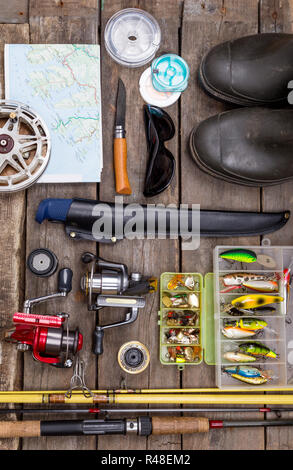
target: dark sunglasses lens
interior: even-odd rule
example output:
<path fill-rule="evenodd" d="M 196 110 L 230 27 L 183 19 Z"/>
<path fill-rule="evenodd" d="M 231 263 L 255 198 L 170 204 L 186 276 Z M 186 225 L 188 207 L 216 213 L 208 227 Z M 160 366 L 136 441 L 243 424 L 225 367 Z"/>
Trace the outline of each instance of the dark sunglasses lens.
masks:
<path fill-rule="evenodd" d="M 156 130 L 159 140 L 164 141 L 171 139 L 175 133 L 175 127 L 173 122 L 170 116 L 165 112 L 159 108 L 153 106 L 149 106 L 146 112 L 146 119 L 149 120 L 151 119 Z"/>
<path fill-rule="evenodd" d="M 174 174 L 175 168 L 175 161 L 173 155 L 164 147 L 160 149 L 158 154 L 155 158 L 153 164 L 152 169 L 145 182 L 144 195 L 147 197 L 154 196 L 158 194 L 167 188 L 171 182 Z"/>

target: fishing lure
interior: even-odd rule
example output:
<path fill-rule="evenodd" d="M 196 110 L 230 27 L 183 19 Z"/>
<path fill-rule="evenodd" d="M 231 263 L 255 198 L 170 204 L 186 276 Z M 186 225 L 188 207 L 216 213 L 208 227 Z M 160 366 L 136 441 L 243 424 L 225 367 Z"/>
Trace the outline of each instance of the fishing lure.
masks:
<path fill-rule="evenodd" d="M 200 359 L 201 351 L 201 347 L 199 346 L 173 346 L 167 348 L 168 353 L 167 351 L 166 357 L 172 362 L 180 363 L 191 362 L 198 362 Z"/>
<path fill-rule="evenodd" d="M 254 280 L 250 280 L 252 281 L 244 281 L 242 285 L 246 288 L 260 292 L 267 293 L 274 292 L 278 292 L 279 289 L 278 282 L 274 281 L 264 281 L 258 280 L 260 281 Z"/>
<path fill-rule="evenodd" d="M 265 254 L 260 253 L 259 255 L 255 255 L 257 254 L 251 250 L 243 249 L 240 248 L 228 250 L 220 254 L 219 256 L 224 259 L 246 263 L 250 263 L 257 262 L 263 266 L 272 269 L 276 267 L 276 261 L 271 257 Z"/>
<path fill-rule="evenodd" d="M 199 317 L 198 313 L 190 310 L 176 311 L 172 311 L 172 310 L 167 312 L 167 313 L 164 317 L 165 322 L 167 326 L 195 326 Z"/>
<path fill-rule="evenodd" d="M 168 290 L 173 290 L 177 288 L 179 286 L 183 287 L 184 285 L 183 279 L 183 275 L 178 274 L 174 276 L 173 276 L 169 282 L 168 282 L 167 286 Z"/>
<path fill-rule="evenodd" d="M 244 283 L 242 282 L 255 281 L 265 281 L 270 280 L 275 277 L 274 273 L 270 274 L 258 274 L 242 272 L 240 273 L 233 273 L 227 274 L 222 277 L 224 285 L 227 286 L 240 286 Z"/>
<path fill-rule="evenodd" d="M 243 377 L 258 377 L 262 375 L 262 373 L 258 368 L 250 366 L 235 365 L 233 366 L 228 366 L 224 368 L 224 371 L 229 374 L 237 374 Z"/>
<path fill-rule="evenodd" d="M 198 308 L 199 306 L 199 299 L 197 295 L 193 293 L 189 293 L 191 294 L 179 294 L 171 296 L 165 295 L 162 298 L 162 302 L 164 306 L 168 308 L 172 307 L 174 308 L 178 307 L 179 308 Z"/>
<path fill-rule="evenodd" d="M 240 339 L 253 336 L 258 332 L 252 330 L 244 329 L 238 327 L 232 326 L 225 326 L 222 330 L 222 334 L 226 337 L 230 339 Z"/>
<path fill-rule="evenodd" d="M 237 327 L 243 329 L 255 331 L 261 330 L 267 326 L 267 322 L 266 321 L 252 318 L 242 318 L 244 319 L 234 320 L 225 320 L 224 324 L 226 328 L 227 327 Z"/>
<path fill-rule="evenodd" d="M 266 374 L 262 371 L 254 367 L 246 366 L 231 366 L 224 368 L 224 372 L 225 372 L 232 377 L 241 381 L 251 384 L 255 385 L 259 385 L 267 382 L 268 378 L 267 374 Z"/>
<path fill-rule="evenodd" d="M 221 258 L 240 262 L 248 263 L 252 263 L 256 261 L 257 259 L 256 253 L 250 250 L 238 248 L 239 249 L 234 249 L 228 250 L 224 252 L 219 255 Z"/>
<path fill-rule="evenodd" d="M 271 313 L 275 313 L 276 312 L 276 308 L 272 307 L 264 307 L 257 308 L 251 309 L 238 309 L 235 307 L 230 308 L 227 313 L 231 315 L 232 316 L 253 315 L 257 314 L 258 315 L 267 315 Z"/>
<path fill-rule="evenodd" d="M 268 304 L 279 303 L 284 301 L 284 298 L 279 296 L 273 296 L 257 294 L 249 294 L 237 298 L 232 300 L 231 302 L 232 306 L 233 306 L 239 309 L 251 309 L 261 307 Z"/>
<path fill-rule="evenodd" d="M 246 383 L 254 385 L 261 385 L 267 382 L 268 380 L 267 378 L 263 376 L 251 377 L 244 377 L 238 374 L 231 374 L 231 378 L 232 377 Z"/>
<path fill-rule="evenodd" d="M 168 290 L 175 290 L 179 287 L 183 288 L 185 287 L 189 290 L 194 290 L 195 286 L 195 282 L 192 276 L 187 276 L 185 277 L 181 274 L 176 274 L 176 275 L 172 277 L 170 281 L 168 282 L 167 287 Z"/>
<path fill-rule="evenodd" d="M 224 359 L 228 360 L 230 362 L 243 363 L 250 362 L 254 362 L 256 361 L 256 357 L 251 356 L 251 355 L 235 351 L 228 351 L 223 355 Z"/>
<path fill-rule="evenodd" d="M 272 358 L 277 358 L 277 353 L 272 350 L 266 346 L 260 343 L 255 342 L 252 342 L 248 343 L 244 343 L 239 345 L 239 350 L 245 353 L 255 356 L 260 356 Z"/>
<path fill-rule="evenodd" d="M 285 294 L 284 307 L 285 313 L 287 313 L 288 306 L 290 295 L 291 284 L 292 280 L 291 271 L 291 267 L 292 263 L 291 262 L 289 268 L 284 269 L 283 275 L 284 293 Z"/>
<path fill-rule="evenodd" d="M 180 344 L 198 344 L 199 342 L 199 331 L 200 330 L 191 328 L 191 329 L 185 328 L 187 329 L 173 329 L 175 328 L 168 330 L 165 334 L 167 343 Z"/>
<path fill-rule="evenodd" d="M 279 287 L 277 281 L 273 280 L 274 274 L 270 275 L 266 274 L 238 273 L 234 273 L 232 274 L 228 274 L 222 277 L 225 288 L 221 290 L 221 293 L 226 293 L 238 289 L 245 288 L 258 291 L 259 292 L 269 293 L 272 292 L 277 292 Z"/>

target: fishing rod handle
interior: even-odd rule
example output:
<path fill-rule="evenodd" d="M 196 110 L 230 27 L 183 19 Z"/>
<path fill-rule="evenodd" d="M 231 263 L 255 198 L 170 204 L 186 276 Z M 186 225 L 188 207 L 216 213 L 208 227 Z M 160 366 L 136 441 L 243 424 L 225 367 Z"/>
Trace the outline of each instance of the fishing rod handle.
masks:
<path fill-rule="evenodd" d="M 181 434 L 190 434 L 200 432 L 209 432 L 209 419 L 202 417 L 152 417 L 152 434 L 155 435 Z"/>
<path fill-rule="evenodd" d="M 41 421 L 0 421 L 0 438 L 28 437 L 37 437 L 41 436 Z"/>

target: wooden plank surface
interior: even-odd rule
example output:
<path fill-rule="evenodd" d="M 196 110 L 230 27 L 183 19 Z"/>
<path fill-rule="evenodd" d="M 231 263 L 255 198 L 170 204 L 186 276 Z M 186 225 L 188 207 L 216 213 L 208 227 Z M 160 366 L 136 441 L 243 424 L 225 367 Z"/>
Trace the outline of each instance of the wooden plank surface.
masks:
<path fill-rule="evenodd" d="M 62 198 L 81 197 L 96 199 L 96 184 L 77 184 L 53 185 L 37 184 L 28 191 L 27 200 L 27 256 L 34 248 L 43 247 L 51 249 L 57 256 L 59 260 L 59 268 L 70 267 L 73 271 L 73 288 L 67 299 L 51 302 L 38 307 L 39 312 L 55 313 L 61 310 L 70 313 L 70 327 L 74 328 L 78 325 L 85 338 L 83 349 L 80 356 L 86 363 L 86 381 L 89 387 L 95 387 L 96 373 L 96 363 L 95 358 L 91 352 L 91 339 L 94 326 L 94 316 L 87 311 L 87 302 L 80 293 L 80 278 L 84 270 L 81 261 L 81 254 L 85 251 L 95 251 L 95 244 L 90 242 L 75 243 L 66 237 L 62 225 L 45 223 L 40 226 L 34 221 L 36 210 L 39 202 L 44 198 L 53 197 Z M 61 18 L 46 9 L 48 3 L 44 2 L 44 13 L 42 13 L 42 6 L 38 1 L 38 10 L 32 8 L 32 13 L 39 13 L 35 16 L 30 16 L 30 34 L 32 43 L 75 43 L 79 44 L 90 43 L 95 44 L 99 42 L 97 17 L 98 13 L 98 6 L 93 13 L 92 17 L 82 16 L 83 9 L 79 10 L 77 3 L 64 1 L 64 5 L 68 3 L 74 10 L 75 16 L 65 16 Z M 24 389 L 44 389 L 68 388 L 72 374 L 72 370 L 57 369 L 49 366 L 34 362 L 31 357 L 26 356 L 24 366 Z M 53 438 L 29 439 L 24 439 L 23 446 L 24 450 L 35 449 L 78 449 L 83 450 L 96 448 L 96 441 L 95 437 L 61 438 Z M 56 291 L 57 274 L 46 280 L 38 278 L 27 272 L 26 281 L 26 297 L 30 298 Z"/>
<path fill-rule="evenodd" d="M 263 207 L 263 211 L 291 210 L 291 218 L 286 225 L 281 231 L 265 236 L 270 240 L 272 245 L 293 245 L 293 222 L 292 218 L 293 208 L 293 183 L 289 182 L 281 185 L 275 186 L 271 188 L 264 188 L 262 193 Z M 260 5 L 260 33 L 293 33 L 293 0 L 261 0 Z M 293 450 L 293 431 L 292 427 L 276 428 L 271 427 L 266 429 L 266 448 L 269 450 Z M 286 415 L 292 418 L 293 414 Z M 274 416 L 268 415 L 268 419 Z"/>
<path fill-rule="evenodd" d="M 142 195 L 147 158 L 146 142 L 142 107 L 144 103 L 139 92 L 139 78 L 147 66 L 136 69 L 121 67 L 110 58 L 103 46 L 102 53 L 102 83 L 107 92 L 103 94 L 103 137 L 105 153 L 105 162 L 100 189 L 100 199 L 104 201 L 114 201 L 115 192 L 113 166 L 113 134 L 118 76 L 122 79 L 126 87 L 127 101 L 126 131 L 128 150 L 128 168 L 133 195 L 124 197 L 124 202 L 175 204 L 179 202 L 178 189 L 178 170 L 171 187 L 160 196 L 145 200 Z M 158 294 L 147 296 L 146 306 L 139 314 L 138 320 L 132 325 L 113 329 L 105 332 L 104 345 L 104 354 L 98 359 L 99 387 L 120 387 L 121 379 L 125 378 L 127 388 L 145 388 L 180 387 L 180 379 L 178 371 L 173 367 L 164 367 L 160 364 L 158 348 L 159 340 L 159 328 L 157 324 Z M 130 271 L 139 271 L 146 275 L 154 275 L 158 277 L 162 271 L 176 271 L 179 267 L 179 246 L 177 240 L 132 240 L 125 240 L 114 247 L 100 245 L 99 252 L 103 258 L 126 264 Z M 125 1 L 105 1 L 102 13 L 102 35 L 101 39 L 103 44 L 103 33 L 107 20 L 116 12 L 127 7 L 138 7 L 151 13 L 159 21 L 162 32 L 162 41 L 161 50 L 171 50 L 178 53 L 178 29 L 180 25 L 180 4 L 177 0 L 149 1 Z M 136 376 L 124 374 L 117 362 L 117 353 L 121 345 L 130 340 L 139 340 L 148 347 L 151 354 L 151 363 L 146 371 Z M 146 439 L 129 436 L 123 439 L 114 436 L 99 438 L 99 449 L 164 449 L 168 445 L 169 450 L 180 448 L 180 436 L 165 436 Z M 167 145 L 177 161 L 178 169 L 178 103 L 168 109 L 176 127 L 176 135 Z M 123 317 L 121 313 L 115 309 L 103 309 L 99 315 L 101 324 L 111 323 Z"/>
<path fill-rule="evenodd" d="M 159 363 L 157 314 L 159 302 L 158 294 L 148 296 L 145 309 L 139 313 L 139 319 L 132 325 L 106 331 L 103 355 L 97 360 L 91 352 L 91 340 L 95 322 L 95 315 L 87 311 L 85 299 L 79 294 L 79 280 L 83 270 L 80 259 L 83 250 L 98 251 L 102 257 L 111 261 L 124 262 L 130 270 L 158 276 L 165 271 L 196 271 L 204 273 L 212 270 L 212 250 L 216 245 L 225 244 L 241 245 L 260 243 L 259 237 L 234 239 L 202 239 L 200 249 L 194 252 L 180 250 L 180 243 L 176 240 L 126 240 L 113 247 L 84 242 L 73 243 L 66 237 L 62 226 L 46 223 L 40 226 L 34 221 L 35 211 L 40 200 L 47 197 L 85 197 L 113 202 L 115 195 L 113 165 L 113 131 L 118 76 L 125 82 L 127 95 L 127 118 L 128 168 L 133 192 L 131 196 L 124 197 L 124 202 L 154 203 L 200 203 L 202 209 L 262 210 L 266 211 L 288 209 L 293 205 L 292 183 L 261 190 L 225 183 L 200 171 L 191 158 L 188 147 L 188 139 L 192 128 L 208 117 L 229 108 L 204 94 L 197 83 L 197 69 L 203 54 L 216 44 L 226 40 L 258 32 L 258 21 L 262 32 L 292 32 L 293 0 L 261 0 L 259 14 L 257 0 L 140 0 L 103 0 L 101 10 L 96 0 L 30 0 L 29 25 L 0 25 L 0 90 L 3 97 L 3 44 L 11 42 L 28 42 L 30 36 L 31 43 L 98 43 L 100 26 L 102 45 L 102 96 L 104 166 L 99 193 L 95 185 L 36 185 L 25 193 L 0 197 L 1 245 L 0 273 L 2 278 L 0 301 L 0 327 L 6 326 L 13 312 L 21 306 L 23 299 L 56 291 L 57 275 L 46 281 L 32 276 L 25 268 L 25 260 L 31 250 L 40 247 L 51 248 L 59 258 L 60 268 L 67 266 L 74 270 L 73 290 L 66 300 L 57 301 L 41 307 L 38 311 L 52 313 L 62 310 L 71 313 L 70 326 L 79 325 L 86 339 L 82 357 L 87 362 L 86 379 L 89 387 L 114 388 L 126 384 L 127 388 L 198 387 L 215 386 L 214 367 L 203 365 L 184 369 L 182 374 L 174 367 L 164 367 Z M 167 145 L 176 158 L 177 166 L 176 176 L 170 188 L 159 197 L 146 200 L 142 195 L 147 156 L 142 110 L 143 102 L 138 89 L 139 78 L 145 67 L 134 69 L 121 67 L 108 56 L 103 45 L 103 33 L 107 20 L 116 12 L 127 7 L 139 7 L 154 15 L 162 28 L 162 44 L 159 52 L 170 51 L 181 54 L 190 66 L 191 76 L 188 88 L 182 95 L 181 100 L 166 110 L 171 115 L 176 127 L 176 135 Z M 247 430 L 224 430 L 189 437 L 169 436 L 145 438 L 112 436 L 99 438 L 97 443 L 95 437 L 23 439 L 23 450 L 60 449 L 99 449 L 111 450 L 152 449 L 156 450 L 203 449 L 264 449 L 293 449 L 291 428 L 264 430 L 260 428 Z M 35 363 L 27 352 L 23 369 L 20 357 L 11 346 L 1 343 L 0 368 L 0 389 L 21 388 L 23 376 L 23 389 L 39 389 L 68 388 L 72 371 L 60 370 Z M 145 372 L 137 376 L 124 375 L 117 362 L 117 352 L 124 342 L 135 339 L 142 341 L 151 351 L 151 364 Z M 292 244 L 292 219 L 282 230 L 268 236 L 272 244 Z M 12 0 L 6 7 L 8 22 L 24 22 L 27 17 L 12 8 L 12 4 L 25 5 L 26 1 Z M 111 323 L 123 317 L 122 312 L 112 309 L 104 309 L 99 314 L 99 324 Z M 0 449 L 13 449 L 19 446 L 18 440 L 2 440 Z M 240 419 L 248 418 L 248 413 L 241 413 Z M 226 414 L 228 420 L 236 415 Z M 2 23 L 7 21 L 2 14 Z M 249 414 L 249 418 L 260 417 Z"/>
<path fill-rule="evenodd" d="M 246 188 L 242 186 L 227 183 L 206 174 L 199 169 L 191 158 L 188 146 L 188 139 L 193 126 L 197 126 L 201 121 L 229 108 L 206 95 L 199 86 L 197 76 L 198 67 L 203 56 L 211 47 L 224 41 L 250 34 L 257 33 L 258 23 L 258 0 L 249 0 L 244 2 L 240 0 L 185 0 L 184 5 L 182 32 L 182 43 L 181 54 L 191 68 L 191 77 L 189 87 L 183 94 L 181 100 L 181 186 L 182 202 L 190 204 L 194 202 L 201 204 L 201 209 L 244 210 L 260 210 L 259 190 L 255 188 Z M 263 429 L 254 430 L 247 434 L 247 430 L 229 429 L 219 433 L 215 431 L 202 435 L 183 437 L 183 446 L 187 449 L 239 449 L 244 448 L 259 449 L 264 447 Z M 213 239 L 201 239 L 200 249 L 194 252 L 182 251 L 182 272 L 188 271 L 206 273 L 212 271 L 212 251 L 217 244 L 233 245 L 258 244 L 258 237 L 249 238 Z M 199 367 L 185 368 L 183 374 L 183 387 L 215 387 L 215 368 L 201 363 Z M 248 417 L 243 414 L 243 418 Z"/>
<path fill-rule="evenodd" d="M 93 18 L 99 17 L 99 10 L 100 12 L 99 4 L 99 0 L 30 0 L 29 7 L 29 12 L 30 20 L 32 16 L 33 17 L 60 17 L 64 16 L 82 18 L 88 17 Z"/>
<path fill-rule="evenodd" d="M 12 324 L 12 315 L 22 307 L 23 299 L 23 289 L 25 225 L 26 197 L 24 192 L 20 192 L 13 194 L 0 194 L 0 227 L 1 225 L 0 238 L 1 253 L 0 262 L 0 277 L 1 281 L 0 294 L 0 329 L 11 328 Z M 14 389 L 21 390 L 22 380 L 21 357 L 13 345 L 3 342 L 1 335 L 0 352 L 0 390 L 9 390 Z M 29 29 L 27 24 L 19 25 L 10 25 L 0 25 L 0 89 L 1 99 L 4 99 L 4 43 L 27 43 L 29 40 Z M 17 439 L 11 440 L 11 439 L 0 440 L 0 450 L 17 449 L 19 444 Z"/>
<path fill-rule="evenodd" d="M 28 23 L 28 14 L 29 0 L 11 0 L 7 1 L 1 1 L 0 18 L 0 23 L 5 23 L 9 24 L 18 23 Z"/>

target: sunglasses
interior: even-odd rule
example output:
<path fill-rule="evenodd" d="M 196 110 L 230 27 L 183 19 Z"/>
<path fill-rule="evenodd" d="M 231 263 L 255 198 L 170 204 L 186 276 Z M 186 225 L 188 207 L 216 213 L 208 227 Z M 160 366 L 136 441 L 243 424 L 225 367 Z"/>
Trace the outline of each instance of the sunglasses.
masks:
<path fill-rule="evenodd" d="M 152 197 L 164 191 L 170 184 L 173 178 L 175 171 L 175 159 L 171 152 L 165 147 L 164 143 L 172 138 L 175 133 L 175 126 L 170 116 L 160 108 L 152 105 L 144 105 L 143 109 L 144 113 L 145 129 L 149 156 L 146 173 L 144 189 L 143 193 L 145 197 Z"/>

